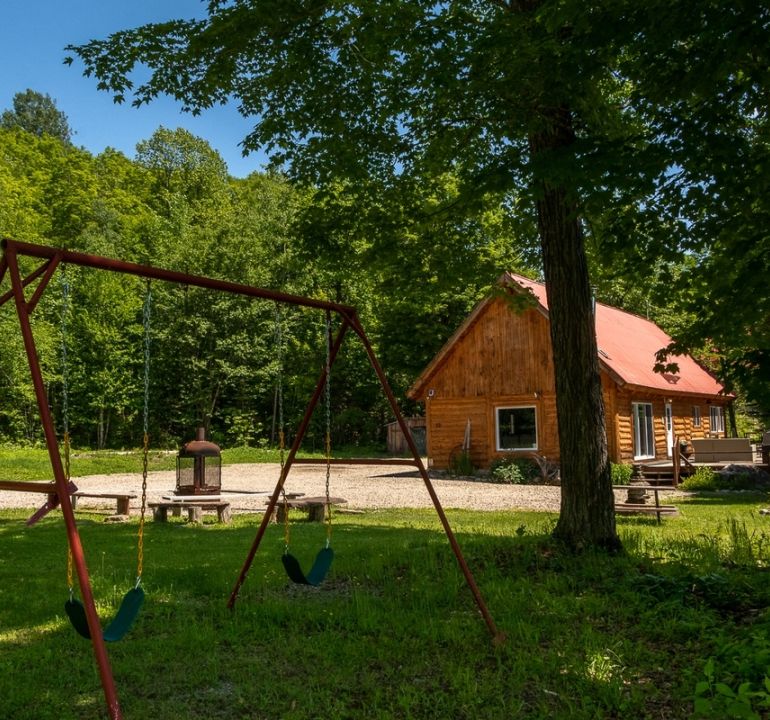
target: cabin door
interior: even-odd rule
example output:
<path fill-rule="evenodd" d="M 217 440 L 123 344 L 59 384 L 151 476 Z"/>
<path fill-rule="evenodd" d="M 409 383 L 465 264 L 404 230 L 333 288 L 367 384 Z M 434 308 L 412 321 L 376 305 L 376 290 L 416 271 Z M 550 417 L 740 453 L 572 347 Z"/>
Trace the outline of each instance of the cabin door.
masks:
<path fill-rule="evenodd" d="M 664 419 L 666 434 L 666 453 L 667 457 L 672 457 L 672 449 L 674 441 L 673 414 L 672 404 L 670 402 L 666 402 L 664 406 Z"/>

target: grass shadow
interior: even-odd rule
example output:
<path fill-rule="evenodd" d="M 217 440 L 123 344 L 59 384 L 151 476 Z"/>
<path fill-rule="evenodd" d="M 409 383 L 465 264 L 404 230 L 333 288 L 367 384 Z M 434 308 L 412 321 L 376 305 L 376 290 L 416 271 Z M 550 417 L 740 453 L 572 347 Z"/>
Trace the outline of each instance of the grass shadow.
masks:
<path fill-rule="evenodd" d="M 170 720 L 184 714 L 185 719 L 285 717 L 300 720 L 318 717 L 453 718 L 480 720 L 555 718 L 664 717 L 681 720 L 691 715 L 692 689 L 705 659 L 726 647 L 740 647 L 769 629 L 764 574 L 768 553 L 754 546 L 741 567 L 726 565 L 718 545 L 726 516 L 725 507 L 696 504 L 686 516 L 663 524 L 622 524 L 626 554 L 567 553 L 550 538 L 556 517 L 544 513 L 448 511 L 449 518 L 465 557 L 496 622 L 509 638 L 505 646 L 494 648 L 433 510 L 400 510 L 334 517 L 332 541 L 336 556 L 327 582 L 315 589 L 290 584 L 282 568 L 283 527 L 269 526 L 233 613 L 225 604 L 256 532 L 259 516 L 236 516 L 232 526 L 148 523 L 145 532 L 145 605 L 128 638 L 108 648 L 125 716 Z M 52 515 L 33 528 L 24 527 L 21 515 L 0 514 L 0 685 L 4 713 L 19 720 L 104 717 L 103 702 L 89 646 L 66 625 L 62 606 L 67 594 L 65 536 L 62 518 Z M 135 572 L 137 522 L 110 526 L 86 515 L 79 524 L 101 616 L 110 617 Z M 326 539 L 323 525 L 293 521 L 291 529 L 292 551 L 309 562 Z M 739 673 L 740 652 L 724 659 L 724 673 Z M 750 518 L 746 505 L 736 504 L 729 515 Z M 726 542 L 754 543 L 749 533 Z M 740 614 L 729 610 L 732 600 L 739 601 Z"/>
<path fill-rule="evenodd" d="M 770 504 L 770 496 L 767 492 L 741 491 L 691 491 L 686 497 L 676 498 L 676 502 L 688 505 L 711 505 L 735 506 L 754 505 L 763 503 Z"/>

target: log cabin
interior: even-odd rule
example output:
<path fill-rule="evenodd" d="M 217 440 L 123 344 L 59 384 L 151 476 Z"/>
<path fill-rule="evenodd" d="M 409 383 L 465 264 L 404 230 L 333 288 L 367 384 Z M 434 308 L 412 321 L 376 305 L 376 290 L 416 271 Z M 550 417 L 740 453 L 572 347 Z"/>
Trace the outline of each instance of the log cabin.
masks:
<path fill-rule="evenodd" d="M 485 468 L 497 457 L 536 453 L 558 463 L 559 455 L 555 385 L 545 285 L 508 272 L 499 281 L 505 292 L 493 293 L 478 304 L 407 391 L 408 398 L 424 403 L 426 419 L 426 442 L 430 465 L 438 470 L 449 466 L 451 456 L 466 445 L 474 467 Z M 645 462 L 670 458 L 675 437 L 687 441 L 696 438 L 725 436 L 726 408 L 733 399 L 712 375 L 687 354 L 673 358 L 679 368 L 676 373 L 655 372 L 656 352 L 670 344 L 671 338 L 651 321 L 599 302 L 595 303 L 595 321 L 610 461 L 618 463 Z"/>

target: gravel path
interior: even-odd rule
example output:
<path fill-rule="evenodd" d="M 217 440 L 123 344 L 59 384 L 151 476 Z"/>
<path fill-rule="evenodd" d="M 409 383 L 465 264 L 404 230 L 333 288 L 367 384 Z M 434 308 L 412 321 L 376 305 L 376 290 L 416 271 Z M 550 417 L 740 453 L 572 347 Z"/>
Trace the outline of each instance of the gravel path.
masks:
<path fill-rule="evenodd" d="M 333 466 L 330 484 L 332 495 L 348 499 L 348 509 L 411 508 L 431 507 L 431 500 L 419 473 L 406 467 L 359 466 Z M 444 509 L 459 508 L 482 510 L 524 509 L 559 512 L 560 488 L 551 486 L 504 485 L 437 478 L 431 480 Z M 279 467 L 276 463 L 222 466 L 222 487 L 232 491 L 244 490 L 272 492 L 278 479 Z M 75 477 L 75 483 L 81 491 L 98 493 L 115 492 L 141 493 L 141 474 Z M 325 466 L 294 465 L 286 481 L 286 492 L 301 492 L 308 496 L 324 495 Z M 171 471 L 149 473 L 148 479 L 148 501 L 160 500 L 162 495 L 171 493 L 175 486 L 175 473 Z M 31 507 L 42 503 L 43 498 L 27 493 L 0 491 L 0 508 Z M 265 497 L 233 497 L 232 508 L 234 512 L 254 511 L 264 507 Z M 94 507 L 114 508 L 114 502 L 83 497 L 79 502 L 79 508 Z"/>

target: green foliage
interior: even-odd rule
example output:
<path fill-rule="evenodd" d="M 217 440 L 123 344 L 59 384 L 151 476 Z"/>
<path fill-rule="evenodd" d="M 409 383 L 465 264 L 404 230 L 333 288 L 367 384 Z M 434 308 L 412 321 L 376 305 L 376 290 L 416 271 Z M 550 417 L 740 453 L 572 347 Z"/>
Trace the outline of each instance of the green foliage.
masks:
<path fill-rule="evenodd" d="M 361 308 L 372 321 L 366 327 L 381 344 L 383 365 L 395 369 L 390 379 L 397 392 L 404 392 L 447 339 L 447 329 L 458 326 L 504 269 L 520 267 L 526 251 L 522 239 L 514 239 L 516 219 L 509 208 L 500 206 L 500 197 L 492 196 L 474 199 L 475 218 L 466 218 L 459 210 L 467 205 L 456 174 L 448 173 L 406 188 L 389 187 L 373 178 L 339 183 L 315 192 L 298 216 L 300 232 L 296 249 L 302 259 L 326 272 L 341 298 Z"/>
<path fill-rule="evenodd" d="M 257 176 L 234 184 L 227 176 L 220 158 L 201 141 L 183 133 L 162 131 L 148 142 L 138 164 L 112 151 L 94 159 L 82 151 L 66 150 L 56 138 L 0 129 L 0 186 L 7 180 L 9 202 L 0 205 L 0 234 L 68 246 L 72 249 L 175 269 L 183 269 L 251 284 L 275 286 L 301 294 L 309 293 L 307 265 L 299 267 L 290 252 L 292 218 L 300 202 L 298 193 L 279 176 Z M 190 436 L 196 425 L 204 424 L 227 442 L 264 442 L 271 425 L 276 367 L 274 360 L 274 307 L 160 284 L 153 285 L 151 361 L 151 433 L 153 445 L 173 445 Z M 135 447 L 141 443 L 143 347 L 142 308 L 146 289 L 141 281 L 105 272 L 68 268 L 70 295 L 67 328 L 70 427 L 76 444 L 98 447 Z M 0 438 L 22 442 L 40 440 L 39 420 L 12 302 L 0 307 L 0 327 L 8 341 L 0 344 Z M 50 400 L 60 430 L 62 423 L 61 328 L 62 322 L 61 275 L 55 276 L 32 319 Z M 291 348 L 297 339 L 300 352 L 288 356 L 285 371 L 287 422 L 295 425 L 312 388 L 295 386 L 299 377 L 312 384 L 323 344 L 320 323 L 298 313 L 286 329 Z M 251 431 L 232 430 L 231 416 L 256 419 Z M 373 425 L 366 408 L 359 434 L 369 439 Z M 340 376 L 340 389 L 348 383 Z"/>
<path fill-rule="evenodd" d="M 633 474 L 633 469 L 632 465 L 611 463 L 611 469 L 612 485 L 625 485 L 629 483 Z"/>
<path fill-rule="evenodd" d="M 220 157 L 202 141 L 183 131 L 160 130 L 140 146 L 137 162 L 110 150 L 97 157 L 65 146 L 56 138 L 0 128 L 0 186 L 7 201 L 0 205 L 0 234 L 112 257 L 355 304 L 397 393 L 401 394 L 445 338 L 446 327 L 458 325 L 502 265 L 506 266 L 505 217 L 490 210 L 485 220 L 464 227 L 445 215 L 410 228 L 408 223 L 391 224 L 392 234 L 350 251 L 340 244 L 348 231 L 364 232 L 364 226 L 324 225 L 340 206 L 340 198 L 326 200 L 328 214 L 310 211 L 310 203 L 323 204 L 319 193 L 307 193 L 277 173 L 255 174 L 243 180 L 229 179 Z M 153 446 L 169 447 L 189 438 L 201 423 L 220 444 L 261 446 L 276 442 L 274 398 L 279 371 L 275 348 L 275 308 L 271 305 L 156 282 L 152 285 L 150 431 Z M 74 267 L 66 269 L 70 290 L 67 334 L 70 428 L 76 445 L 98 448 L 131 448 L 141 444 L 143 345 L 142 309 L 146 288 L 140 279 Z M 333 369 L 333 446 L 384 442 L 382 427 L 391 415 L 361 346 L 351 338 Z M 36 443 L 41 437 L 34 397 L 12 303 L 0 307 L 0 328 L 8 341 L 0 345 L 0 437 L 17 442 Z M 312 390 L 323 351 L 323 320 L 285 307 L 282 319 L 286 347 L 282 377 L 287 428 L 296 427 Z M 51 406 L 60 432 L 63 422 L 61 349 L 62 291 L 58 273 L 45 293 L 33 319 Z M 419 232 L 428 232 L 435 249 L 434 260 L 414 264 Z M 444 193 L 452 203 L 457 195 L 450 179 L 424 190 L 426 209 L 436 206 L 429 193 Z M 318 413 L 311 423 L 307 443 L 310 450 L 322 447 L 323 422 Z M 451 246 L 462 239 L 469 249 L 460 257 Z M 404 248 L 386 264 L 387 246 Z M 346 222 L 357 216 L 349 210 Z"/>
<path fill-rule="evenodd" d="M 716 474 L 712 468 L 705 466 L 699 466 L 693 474 L 685 478 L 680 485 L 682 489 L 690 491 L 705 490 L 718 490 L 716 482 Z"/>
<path fill-rule="evenodd" d="M 761 720 L 770 708 L 770 678 L 766 673 L 760 685 L 747 681 L 740 682 L 736 687 L 718 679 L 716 675 L 714 658 L 708 658 L 703 670 L 704 679 L 698 682 L 695 687 L 694 710 L 692 717 L 713 719 L 730 718 L 744 718 L 748 720 Z"/>
<path fill-rule="evenodd" d="M 542 476 L 538 465 L 532 460 L 528 458 L 508 457 L 501 457 L 495 459 L 490 465 L 489 477 L 492 482 L 511 484 L 542 484 Z"/>
<path fill-rule="evenodd" d="M 768 131 L 768 99 L 759 92 L 767 59 L 768 18 L 758 5 L 700 4 L 697 9 L 684 0 L 660 7 L 647 3 L 636 20 L 641 26 L 653 17 L 665 20 L 646 41 L 646 47 L 623 58 L 619 70 L 631 89 L 629 99 L 640 123 L 658 128 L 660 142 L 667 146 L 674 171 L 659 181 L 659 195 L 646 206 L 646 212 L 608 213 L 593 225 L 605 266 L 614 277 L 625 276 L 625 283 L 647 294 L 647 307 L 675 337 L 671 352 L 689 350 L 707 362 L 731 390 L 745 393 L 757 404 L 766 420 L 770 418 L 770 361 L 768 337 L 770 297 L 762 280 L 769 268 L 770 245 L 763 229 L 770 206 L 767 202 Z M 645 93 L 653 91 L 662 102 L 645 103 Z M 635 235 L 633 250 L 619 238 Z M 758 56 L 753 49 L 758 41 L 764 49 Z M 725 302 L 710 303 L 712 297 L 725 298 Z M 729 289 L 741 286 L 740 297 Z"/>
<path fill-rule="evenodd" d="M 682 489 L 693 492 L 702 491 L 737 490 L 757 490 L 761 488 L 756 475 L 748 471 L 742 472 L 719 473 L 708 467 L 699 466 L 693 474 L 685 478 L 680 485 Z"/>
<path fill-rule="evenodd" d="M 29 89 L 24 92 L 16 93 L 13 98 L 13 110 L 5 110 L 0 117 L 0 127 L 11 128 L 20 128 L 26 132 L 41 137 L 46 134 L 66 144 L 70 144 L 72 132 L 65 114 L 56 108 L 55 101 L 47 94 L 42 94 Z"/>

